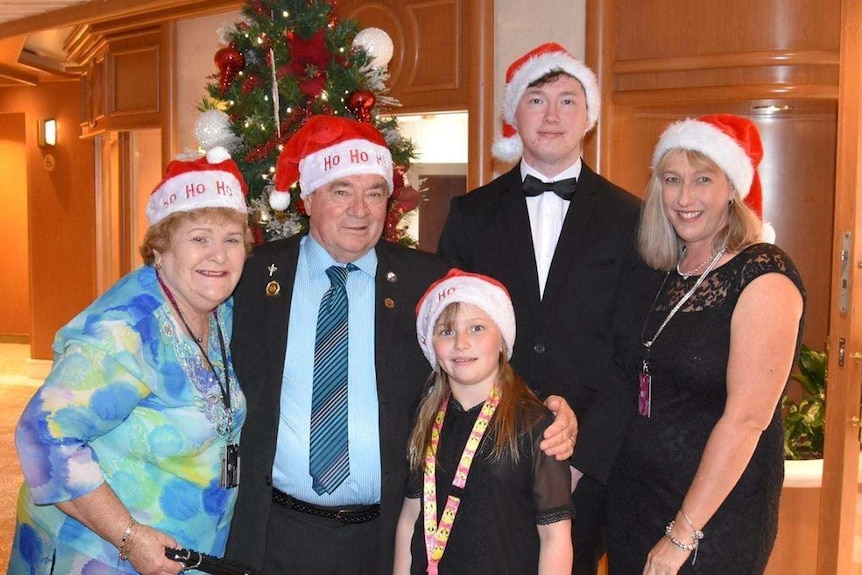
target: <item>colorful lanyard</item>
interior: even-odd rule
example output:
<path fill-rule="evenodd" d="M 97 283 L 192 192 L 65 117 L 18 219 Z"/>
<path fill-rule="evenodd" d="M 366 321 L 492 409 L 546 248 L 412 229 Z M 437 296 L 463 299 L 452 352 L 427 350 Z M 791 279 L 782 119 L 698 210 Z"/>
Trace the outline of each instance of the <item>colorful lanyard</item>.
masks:
<path fill-rule="evenodd" d="M 443 555 L 460 503 L 461 498 L 452 493 L 461 493 L 465 486 L 472 462 L 491 419 L 499 403 L 501 395 L 498 387 L 494 386 L 488 399 L 484 404 L 474 424 L 461 456 L 459 464 L 452 482 L 453 488 L 448 497 L 439 525 L 437 519 L 436 478 L 436 455 L 442 429 L 451 393 L 447 393 L 439 408 L 433 425 L 430 444 L 426 450 L 424 468 L 424 496 L 425 502 L 423 508 L 426 551 L 428 567 L 426 572 L 430 575 L 437 575 L 439 563 Z"/>

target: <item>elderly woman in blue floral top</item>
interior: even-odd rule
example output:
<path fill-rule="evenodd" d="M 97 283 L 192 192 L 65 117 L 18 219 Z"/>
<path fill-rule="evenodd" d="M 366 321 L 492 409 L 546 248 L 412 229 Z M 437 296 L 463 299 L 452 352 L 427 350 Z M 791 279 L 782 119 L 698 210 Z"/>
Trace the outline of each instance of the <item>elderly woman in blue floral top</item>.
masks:
<path fill-rule="evenodd" d="M 232 369 L 229 350 L 232 309 L 231 295 L 251 246 L 244 195 L 247 186 L 224 148 L 215 148 L 195 161 L 173 161 L 146 208 L 150 226 L 141 250 L 146 265 L 126 276 L 56 334 L 54 368 L 21 415 L 15 441 L 25 479 L 18 501 L 17 524 L 8 573 L 39 574 L 178 573 L 184 565 L 164 557 L 165 547 L 185 547 L 216 555 L 223 553 L 237 493 L 238 463 L 235 449 L 246 413 L 245 400 Z"/>

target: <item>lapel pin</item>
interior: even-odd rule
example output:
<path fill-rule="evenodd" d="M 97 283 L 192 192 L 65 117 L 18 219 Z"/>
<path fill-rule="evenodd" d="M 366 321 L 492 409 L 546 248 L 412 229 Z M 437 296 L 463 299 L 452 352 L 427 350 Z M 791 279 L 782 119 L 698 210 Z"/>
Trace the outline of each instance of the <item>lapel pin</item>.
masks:
<path fill-rule="evenodd" d="M 395 307 L 395 303 L 393 299 L 388 297 L 384 299 L 384 306 L 388 309 L 392 309 Z"/>
<path fill-rule="evenodd" d="M 269 265 L 267 269 L 269 272 L 269 277 L 272 277 L 274 273 L 278 270 L 278 268 L 274 263 Z"/>
<path fill-rule="evenodd" d="M 265 288 L 265 292 L 267 296 L 272 297 L 277 297 L 280 293 L 281 287 L 278 281 L 273 280 L 268 282 Z"/>
<path fill-rule="evenodd" d="M 387 282 L 392 283 L 396 283 L 398 280 L 397 276 L 394 272 L 390 271 L 388 271 L 385 276 Z"/>

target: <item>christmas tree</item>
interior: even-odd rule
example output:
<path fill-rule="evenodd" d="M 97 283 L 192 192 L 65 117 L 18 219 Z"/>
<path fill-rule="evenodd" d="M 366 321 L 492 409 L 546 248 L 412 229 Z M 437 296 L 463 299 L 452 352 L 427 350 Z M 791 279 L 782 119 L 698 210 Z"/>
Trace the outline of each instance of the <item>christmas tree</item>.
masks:
<path fill-rule="evenodd" d="M 371 28 L 359 32 L 356 22 L 339 20 L 336 0 L 249 0 L 242 9 L 243 19 L 220 31 L 223 46 L 213 57 L 219 71 L 207 86 L 208 96 L 201 105 L 203 113 L 196 127 L 199 141 L 228 146 L 249 185 L 250 221 L 259 241 L 292 236 L 308 227 L 298 186 L 292 187 L 289 205 L 270 205 L 269 197 L 277 158 L 282 147 L 310 116 L 322 114 L 347 116 L 362 122 L 371 122 L 384 136 L 393 156 L 395 189 L 390 200 L 384 238 L 409 245 L 415 244 L 404 230 L 404 216 L 418 205 L 419 193 L 405 183 L 404 174 L 414 156 L 413 143 L 400 135 L 396 118 L 378 114 L 383 109 L 399 105 L 397 101 L 386 95 L 388 75 L 386 65 L 392 53 L 391 39 L 382 30 Z"/>

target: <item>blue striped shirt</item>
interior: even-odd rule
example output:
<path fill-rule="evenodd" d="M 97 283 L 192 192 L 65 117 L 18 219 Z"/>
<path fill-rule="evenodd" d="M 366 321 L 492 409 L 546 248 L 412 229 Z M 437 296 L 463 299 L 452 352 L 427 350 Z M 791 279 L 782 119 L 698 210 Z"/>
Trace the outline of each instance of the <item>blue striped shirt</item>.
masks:
<path fill-rule="evenodd" d="M 319 307 L 322 296 L 331 284 L 324 270 L 333 265 L 340 265 L 309 234 L 301 242 L 290 311 L 288 335 L 283 375 L 277 449 L 273 469 L 273 482 L 275 487 L 298 499 L 318 505 L 331 506 L 378 503 L 380 499 L 381 471 L 374 341 L 375 337 L 375 277 L 377 265 L 376 251 L 372 250 L 354 263 L 359 269 L 349 274 L 346 284 L 349 302 L 348 371 L 348 427 L 350 466 L 350 476 L 334 493 L 319 495 L 313 490 L 309 467 L 310 423 L 315 335 Z"/>

